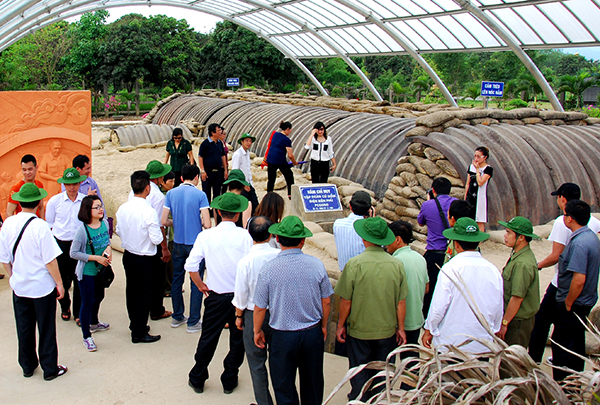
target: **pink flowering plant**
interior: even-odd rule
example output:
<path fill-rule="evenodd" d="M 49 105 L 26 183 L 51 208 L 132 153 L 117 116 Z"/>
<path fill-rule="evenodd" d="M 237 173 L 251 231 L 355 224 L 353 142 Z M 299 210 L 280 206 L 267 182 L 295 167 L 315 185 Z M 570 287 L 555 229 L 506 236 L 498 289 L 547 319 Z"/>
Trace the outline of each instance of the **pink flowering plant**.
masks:
<path fill-rule="evenodd" d="M 118 101 L 115 97 L 116 96 L 111 96 L 108 101 L 105 101 L 104 105 L 105 111 L 110 112 L 118 112 L 119 108 L 120 107 L 122 103 Z"/>

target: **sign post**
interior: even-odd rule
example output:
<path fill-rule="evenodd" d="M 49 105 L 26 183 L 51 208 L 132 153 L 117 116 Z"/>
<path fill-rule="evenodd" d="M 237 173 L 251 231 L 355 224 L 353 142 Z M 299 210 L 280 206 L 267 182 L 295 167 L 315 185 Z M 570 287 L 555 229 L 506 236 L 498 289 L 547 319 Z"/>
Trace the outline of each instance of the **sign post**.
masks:
<path fill-rule="evenodd" d="M 481 86 L 481 95 L 484 99 L 484 108 L 487 108 L 487 97 L 503 97 L 504 87 L 504 82 L 494 82 L 482 81 Z"/>
<path fill-rule="evenodd" d="M 298 185 L 294 185 L 292 189 L 292 209 L 294 214 L 305 220 L 317 222 L 327 222 L 332 221 L 343 216 L 343 208 L 337 190 L 337 186 L 333 184 L 324 183 L 322 184 Z"/>
<path fill-rule="evenodd" d="M 240 86 L 240 82 L 239 78 L 227 78 L 226 81 L 227 87 L 232 87 L 232 91 L 233 89 L 233 87 L 238 87 Z"/>

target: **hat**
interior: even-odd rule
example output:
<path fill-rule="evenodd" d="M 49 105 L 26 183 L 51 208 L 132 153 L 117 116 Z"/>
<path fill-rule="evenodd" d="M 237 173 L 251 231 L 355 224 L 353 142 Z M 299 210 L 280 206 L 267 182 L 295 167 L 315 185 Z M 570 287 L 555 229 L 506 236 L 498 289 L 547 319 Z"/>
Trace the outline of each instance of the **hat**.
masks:
<path fill-rule="evenodd" d="M 354 209 L 361 208 L 361 207 L 366 209 L 371 207 L 371 196 L 365 191 L 356 191 L 352 196 L 350 203 Z"/>
<path fill-rule="evenodd" d="M 153 160 L 148 163 L 145 171 L 150 174 L 150 179 L 154 179 L 162 177 L 171 171 L 172 169 L 171 165 L 167 164 L 162 164 L 157 160 Z"/>
<path fill-rule="evenodd" d="M 312 232 L 307 228 L 304 225 L 302 221 L 299 217 L 292 215 L 286 217 L 279 223 L 274 224 L 269 227 L 269 233 L 285 237 L 291 238 L 295 238 L 299 239 L 313 236 Z"/>
<path fill-rule="evenodd" d="M 580 187 L 576 184 L 572 183 L 564 183 L 555 191 L 550 194 L 556 196 L 564 196 L 567 200 L 580 199 L 581 193 Z"/>
<path fill-rule="evenodd" d="M 533 233 L 533 226 L 530 220 L 520 216 L 518 216 L 513 218 L 507 222 L 502 221 L 498 221 L 499 224 L 511 230 L 520 235 L 533 238 L 539 239 L 541 238 Z"/>
<path fill-rule="evenodd" d="M 237 141 L 238 144 L 241 144 L 244 139 L 249 138 L 253 141 L 251 142 L 255 142 L 256 138 L 252 136 L 248 133 L 244 133 Z"/>
<path fill-rule="evenodd" d="M 241 212 L 245 211 L 248 207 L 248 199 L 240 195 L 230 192 L 228 192 L 213 199 L 214 200 L 210 203 L 211 208 L 217 209 L 222 211 L 233 212 Z"/>
<path fill-rule="evenodd" d="M 48 192 L 46 190 L 38 188 L 34 183 L 26 183 L 20 188 L 19 192 L 15 193 L 11 196 L 12 199 L 19 202 L 32 202 L 41 200 L 47 196 L 48 196 Z"/>
<path fill-rule="evenodd" d="M 388 245 L 395 241 L 395 236 L 385 220 L 380 217 L 372 217 L 355 221 L 353 224 L 355 230 L 361 238 L 371 243 L 378 245 Z"/>
<path fill-rule="evenodd" d="M 69 184 L 73 184 L 81 182 L 87 178 L 87 176 L 81 175 L 77 169 L 73 167 L 69 168 L 67 168 L 64 172 L 62 177 L 58 178 L 57 181 L 58 183 Z"/>
<path fill-rule="evenodd" d="M 228 179 L 222 183 L 225 185 L 228 184 L 234 181 L 236 181 L 244 185 L 245 186 L 250 186 L 250 185 L 245 179 L 245 174 L 239 169 L 234 169 L 230 171 L 229 170 Z"/>
<path fill-rule="evenodd" d="M 448 239 L 469 242 L 480 242 L 487 239 L 491 236 L 486 233 L 480 231 L 477 223 L 472 218 L 464 217 L 457 220 L 453 228 L 447 229 L 443 231 L 443 236 Z"/>

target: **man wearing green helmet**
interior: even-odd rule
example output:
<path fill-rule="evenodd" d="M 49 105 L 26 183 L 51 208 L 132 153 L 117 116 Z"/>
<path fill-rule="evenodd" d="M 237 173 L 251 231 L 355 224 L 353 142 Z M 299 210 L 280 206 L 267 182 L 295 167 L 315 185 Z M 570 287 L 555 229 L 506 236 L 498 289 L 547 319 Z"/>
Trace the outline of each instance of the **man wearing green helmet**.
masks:
<path fill-rule="evenodd" d="M 532 238 L 539 239 L 533 232 L 532 223 L 526 218 L 518 216 L 513 218 L 508 222 L 498 221 L 500 225 L 506 227 L 506 232 L 504 236 L 504 242 L 506 246 L 512 248 L 511 257 L 502 271 L 504 292 L 504 315 L 501 328 L 497 335 L 509 345 L 517 344 L 527 348 L 535 322 L 535 316 L 540 306 L 539 278 L 536 259 L 529 245 Z"/>

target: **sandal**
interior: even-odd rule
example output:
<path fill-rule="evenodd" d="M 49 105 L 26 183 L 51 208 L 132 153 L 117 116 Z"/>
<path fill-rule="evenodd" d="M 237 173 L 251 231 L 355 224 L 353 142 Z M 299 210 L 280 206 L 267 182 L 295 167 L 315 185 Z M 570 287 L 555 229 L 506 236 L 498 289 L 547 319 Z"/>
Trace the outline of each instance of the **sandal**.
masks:
<path fill-rule="evenodd" d="M 68 370 L 68 368 L 67 367 L 62 365 L 58 365 L 58 372 L 55 374 L 44 378 L 45 381 L 50 381 L 65 374 Z"/>
<path fill-rule="evenodd" d="M 70 308 L 69 310 L 61 312 L 61 319 L 64 321 L 69 321 L 71 317 L 71 313 Z"/>
<path fill-rule="evenodd" d="M 75 323 L 76 321 L 77 326 L 81 327 L 80 319 L 79 318 L 75 318 Z"/>

